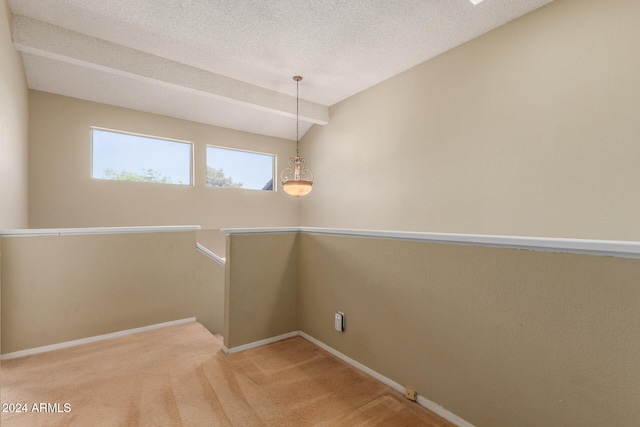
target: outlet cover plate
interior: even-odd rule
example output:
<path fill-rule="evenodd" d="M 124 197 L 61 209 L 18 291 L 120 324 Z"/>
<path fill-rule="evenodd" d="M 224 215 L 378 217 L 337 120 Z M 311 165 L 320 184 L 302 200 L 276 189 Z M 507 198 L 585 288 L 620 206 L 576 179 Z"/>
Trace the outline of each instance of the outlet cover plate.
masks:
<path fill-rule="evenodd" d="M 335 329 L 340 332 L 344 332 L 344 313 L 338 311 L 338 312 L 335 313 Z"/>

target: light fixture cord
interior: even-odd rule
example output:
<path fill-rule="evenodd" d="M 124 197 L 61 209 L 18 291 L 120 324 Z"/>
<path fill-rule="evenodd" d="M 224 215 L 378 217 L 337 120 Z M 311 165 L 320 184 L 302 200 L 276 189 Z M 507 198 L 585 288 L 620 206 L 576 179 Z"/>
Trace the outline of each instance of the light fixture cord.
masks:
<path fill-rule="evenodd" d="M 296 157 L 299 157 L 299 81 L 300 80 L 296 79 Z"/>

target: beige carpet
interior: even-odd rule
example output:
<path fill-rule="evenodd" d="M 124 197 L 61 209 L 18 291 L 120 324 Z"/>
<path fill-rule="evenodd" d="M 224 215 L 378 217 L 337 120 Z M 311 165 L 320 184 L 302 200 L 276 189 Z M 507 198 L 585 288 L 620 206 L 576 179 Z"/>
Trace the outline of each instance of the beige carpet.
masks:
<path fill-rule="evenodd" d="M 195 322 L 52 352 L 1 362 L 2 404 L 27 404 L 28 413 L 2 413 L 2 427 L 19 426 L 334 426 L 453 426 L 444 420 L 301 338 L 295 338 L 233 355 L 225 355 L 221 350 L 222 343 L 201 325 Z M 55 412 L 33 412 L 35 403 L 37 408 Z"/>

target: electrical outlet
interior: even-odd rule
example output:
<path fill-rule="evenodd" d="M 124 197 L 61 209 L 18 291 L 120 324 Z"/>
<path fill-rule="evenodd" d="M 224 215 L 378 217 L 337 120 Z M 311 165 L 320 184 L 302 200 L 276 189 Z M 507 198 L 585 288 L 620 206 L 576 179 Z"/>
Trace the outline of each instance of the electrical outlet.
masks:
<path fill-rule="evenodd" d="M 406 398 L 415 402 L 417 399 L 417 392 L 414 390 L 409 388 L 405 388 L 405 396 Z"/>
<path fill-rule="evenodd" d="M 338 312 L 335 313 L 335 329 L 338 331 L 343 332 L 344 330 L 344 313 L 338 311 Z"/>

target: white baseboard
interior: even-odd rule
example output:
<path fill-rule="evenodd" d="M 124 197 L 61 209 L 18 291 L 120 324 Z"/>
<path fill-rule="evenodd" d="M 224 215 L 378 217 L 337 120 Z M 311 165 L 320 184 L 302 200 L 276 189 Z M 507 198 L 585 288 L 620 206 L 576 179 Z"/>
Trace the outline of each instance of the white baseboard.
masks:
<path fill-rule="evenodd" d="M 305 339 L 321 348 L 352 366 L 358 369 L 404 395 L 405 389 L 402 385 L 386 377 L 349 357 L 307 334 L 300 331 L 299 335 Z M 473 425 L 434 402 L 424 397 L 419 395 L 417 399 L 417 403 L 459 427 L 474 427 Z"/>
<path fill-rule="evenodd" d="M 403 394 L 405 389 L 402 385 L 386 377 L 349 357 L 307 334 L 300 331 L 293 331 L 288 333 L 258 341 L 231 348 L 223 347 L 223 351 L 228 354 L 232 354 L 259 347 L 293 337 L 300 336 L 350 365 Z M 186 323 L 192 322 L 197 319 L 194 317 L 147 326 L 67 342 L 8 353 L 1 356 L 0 360 L 6 360 L 75 346 L 120 337 Z M 422 396 L 418 396 L 417 403 L 459 427 L 474 427 L 473 425 L 434 402 Z"/>
<path fill-rule="evenodd" d="M 55 350 L 81 345 L 104 340 L 120 337 L 162 328 L 196 321 L 196 317 L 192 317 L 163 323 L 146 326 L 107 334 L 96 336 L 45 346 L 9 353 L 0 356 L 0 360 L 5 360 L 42 353 Z"/>
<path fill-rule="evenodd" d="M 288 333 L 254 342 L 230 348 L 223 346 L 223 351 L 227 354 L 232 354 L 263 346 L 269 344 L 289 338 L 299 336 L 301 332 L 297 331 L 293 331 Z"/>
<path fill-rule="evenodd" d="M 301 331 L 295 331 L 285 334 L 239 346 L 230 348 L 223 347 L 223 351 L 227 354 L 231 354 L 259 347 L 289 338 L 299 336 L 319 347 L 350 365 L 372 377 L 404 395 L 405 388 L 400 384 L 388 378 L 347 356 L 324 343 Z M 434 402 L 424 397 L 419 395 L 417 399 L 417 403 L 450 422 L 459 427 L 474 427 L 473 425 Z"/>

